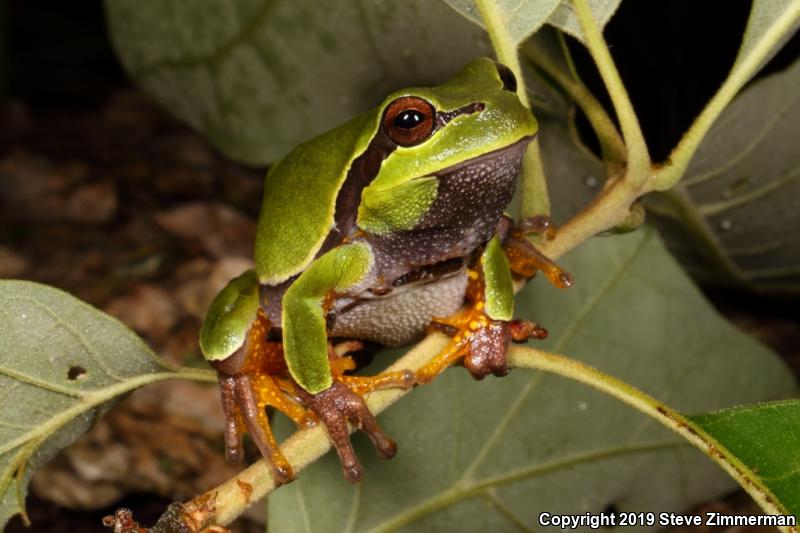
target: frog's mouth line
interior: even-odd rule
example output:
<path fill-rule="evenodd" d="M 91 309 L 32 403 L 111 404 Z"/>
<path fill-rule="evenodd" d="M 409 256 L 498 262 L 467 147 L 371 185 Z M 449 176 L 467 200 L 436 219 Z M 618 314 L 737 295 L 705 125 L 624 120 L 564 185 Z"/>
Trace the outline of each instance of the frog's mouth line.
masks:
<path fill-rule="evenodd" d="M 503 157 L 509 152 L 519 151 L 521 157 L 526 147 L 536 136 L 536 134 L 523 137 L 516 141 L 510 144 L 467 160 L 463 161 L 451 166 L 426 174 L 427 175 L 433 175 L 439 177 L 446 174 L 449 174 L 462 168 L 469 166 L 499 157 Z"/>

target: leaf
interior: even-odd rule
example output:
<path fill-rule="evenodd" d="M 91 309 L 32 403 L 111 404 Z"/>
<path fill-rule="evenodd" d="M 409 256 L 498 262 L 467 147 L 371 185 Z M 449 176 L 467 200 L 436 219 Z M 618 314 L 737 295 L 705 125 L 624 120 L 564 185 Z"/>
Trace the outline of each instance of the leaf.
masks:
<path fill-rule="evenodd" d="M 494 5 L 508 31 L 510 37 L 515 44 L 519 44 L 538 30 L 548 19 L 564 0 L 494 0 Z M 443 0 L 464 16 L 480 26 L 484 26 L 482 18 L 474 0 Z"/>
<path fill-rule="evenodd" d="M 571 0 L 564 0 L 553 13 L 547 22 L 581 41 L 585 40 L 577 18 L 574 12 Z M 598 26 L 601 31 L 609 21 L 619 6 L 621 0 L 589 0 L 590 7 Z"/>
<path fill-rule="evenodd" d="M 756 473 L 789 512 L 800 518 L 800 401 L 796 400 L 784 401 L 744 406 L 693 416 L 692 420 L 703 428 L 732 452 L 746 465 Z"/>
<path fill-rule="evenodd" d="M 495 4 L 513 42 L 518 45 L 532 35 L 546 23 L 554 26 L 582 41 L 583 34 L 572 6 L 572 0 L 495 0 Z M 590 0 L 590 6 L 593 13 L 601 30 L 607 24 L 620 4 L 621 0 Z M 444 0 L 465 17 L 482 27 L 484 26 L 480 13 L 474 0 Z"/>
<path fill-rule="evenodd" d="M 751 71 L 748 78 L 756 73 L 785 43 L 797 29 L 800 22 L 800 0 L 754 0 L 741 46 L 732 71 L 742 68 Z M 748 59 L 757 54 L 758 48 L 766 46 L 770 50 L 759 64 L 747 67 Z"/>
<path fill-rule="evenodd" d="M 313 0 L 196 0 L 189 2 L 114 0 L 105 3 L 110 34 L 118 56 L 135 81 L 157 98 L 167 109 L 205 135 L 228 156 L 248 164 L 261 165 L 274 161 L 300 142 L 341 123 L 376 104 L 392 90 L 413 84 L 428 85 L 443 82 L 473 57 L 492 53 L 482 32 L 443 3 L 426 0 L 380 0 L 370 1 L 332 0 L 323 3 Z"/>
<path fill-rule="evenodd" d="M 700 145 L 683 178 L 672 190 L 647 197 L 647 205 L 655 216 L 671 249 L 689 269 L 703 281 L 709 283 L 744 286 L 759 291 L 800 293 L 800 212 L 797 208 L 800 195 L 800 155 L 796 141 L 800 131 L 800 60 L 784 71 L 759 80 L 742 92 L 722 114 Z"/>
<path fill-rule="evenodd" d="M 302 473 L 298 481 L 277 491 L 269 499 L 270 527 L 278 531 L 499 530 L 538 529 L 538 513 L 598 513 L 611 504 L 620 511 L 677 511 L 732 488 L 733 482 L 706 457 L 651 420 L 590 388 L 545 374 L 516 370 L 506 377 L 474 383 L 463 369 L 451 369 L 430 384 L 416 390 L 380 418 L 383 428 L 398 441 L 399 453 L 391 462 L 380 462 L 361 436 L 356 437 L 366 473 L 363 484 L 353 487 L 344 483 L 336 457 L 330 454 Z M 788 370 L 765 348 L 721 319 L 668 255 L 651 229 L 620 237 L 591 240 L 562 261 L 575 275 L 578 283 L 566 292 L 553 288 L 542 279 L 535 280 L 519 295 L 517 315 L 534 317 L 552 333 L 543 348 L 572 355 L 641 388 L 682 411 L 697 412 L 787 395 L 796 386 Z"/>
<path fill-rule="evenodd" d="M 135 334 L 115 319 L 62 291 L 32 282 L 0 280 L 0 301 L 4 302 L 0 314 L 0 530 L 16 513 L 23 513 L 28 482 L 35 470 L 89 429 L 95 420 L 106 410 L 113 399 L 146 383 L 178 376 L 178 372 L 154 355 Z"/>

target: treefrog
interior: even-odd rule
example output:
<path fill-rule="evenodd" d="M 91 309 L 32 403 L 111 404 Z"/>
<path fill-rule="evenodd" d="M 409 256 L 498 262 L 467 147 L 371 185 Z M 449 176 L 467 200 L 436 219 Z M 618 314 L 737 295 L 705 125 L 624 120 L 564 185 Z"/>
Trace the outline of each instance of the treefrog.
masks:
<path fill-rule="evenodd" d="M 218 371 L 225 422 L 226 456 L 234 462 L 242 458 L 242 433 L 248 431 L 280 484 L 295 477 L 273 438 L 265 409 L 273 406 L 303 426 L 319 421 L 325 426 L 348 480 L 359 481 L 363 470 L 350 444 L 348 421 L 367 433 L 381 456 L 391 458 L 397 450 L 393 441 L 383 433 L 362 399 L 365 393 L 383 387 L 409 387 L 429 380 L 459 359 L 476 378 L 507 373 L 506 352 L 510 341 L 545 336 L 545 331 L 532 322 L 513 321 L 512 271 L 527 277 L 540 270 L 561 287 L 572 280 L 528 243 L 524 233 L 545 228 L 546 219 L 529 220 L 515 228 L 503 212 L 512 198 L 524 151 L 537 132 L 537 122 L 516 95 L 516 80 L 510 69 L 485 57 L 466 64 L 449 82 L 434 88 L 408 88 L 390 94 L 379 106 L 295 148 L 267 173 L 255 244 L 255 268 L 230 282 L 212 302 L 200 334 L 201 351 Z M 354 365 L 347 352 L 363 340 L 396 347 L 418 339 L 430 326 L 453 336 L 447 349 L 422 369 L 362 377 L 346 374 Z"/>

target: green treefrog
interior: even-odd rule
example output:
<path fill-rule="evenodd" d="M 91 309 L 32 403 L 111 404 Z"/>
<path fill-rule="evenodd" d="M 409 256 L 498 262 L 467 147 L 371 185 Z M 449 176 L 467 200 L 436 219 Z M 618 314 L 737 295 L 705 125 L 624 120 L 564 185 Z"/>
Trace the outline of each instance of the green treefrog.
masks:
<path fill-rule="evenodd" d="M 346 479 L 361 480 L 363 470 L 350 444 L 348 420 L 367 433 L 381 456 L 391 458 L 397 449 L 393 441 L 383 433 L 361 397 L 368 391 L 385 387 L 408 387 L 428 380 L 459 359 L 476 378 L 507 373 L 506 354 L 509 342 L 547 334 L 533 322 L 513 321 L 512 271 L 527 277 L 540 270 L 561 287 L 570 284 L 570 277 L 536 251 L 522 234 L 545 227 L 545 218 L 529 220 L 515 229 L 503 212 L 512 197 L 523 154 L 537 132 L 537 121 L 517 97 L 515 77 L 509 68 L 483 57 L 467 64 L 451 81 L 437 87 L 404 89 L 390 94 L 381 105 L 295 148 L 267 172 L 255 246 L 255 268 L 230 282 L 212 302 L 200 334 L 201 351 L 218 371 L 225 419 L 226 456 L 234 462 L 242 458 L 242 434 L 246 429 L 270 465 L 277 484 L 295 478 L 272 435 L 265 409 L 272 405 L 302 426 L 321 421 L 339 455 Z M 447 349 L 422 369 L 361 377 L 346 374 L 354 365 L 346 352 L 363 340 L 396 347 L 418 339 L 430 325 L 453 336 Z M 346 340 L 335 346 L 331 339 Z"/>

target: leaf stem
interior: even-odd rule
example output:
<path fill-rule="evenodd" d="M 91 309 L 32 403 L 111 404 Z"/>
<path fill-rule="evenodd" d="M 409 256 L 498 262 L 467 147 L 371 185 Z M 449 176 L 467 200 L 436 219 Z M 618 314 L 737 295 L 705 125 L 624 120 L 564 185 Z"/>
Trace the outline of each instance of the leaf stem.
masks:
<path fill-rule="evenodd" d="M 495 0 L 474 0 L 477 6 L 489 36 L 498 60 L 511 69 L 518 81 L 519 87 L 519 99 L 526 107 L 531 108 L 527 93 L 524 87 L 524 81 L 517 51 L 518 44 L 511 37 L 501 13 L 496 4 Z"/>
<path fill-rule="evenodd" d="M 737 60 L 727 78 L 670 154 L 666 164 L 656 173 L 652 190 L 665 190 L 677 183 L 685 172 L 691 159 L 708 131 L 716 120 L 742 87 L 760 68 L 774 50 L 800 20 L 800 1 L 791 3 L 766 34 L 750 52 Z M 756 9 L 755 3 L 752 9 Z"/>
<path fill-rule="evenodd" d="M 498 60 L 510 68 L 518 81 L 518 96 L 523 105 L 530 108 L 530 104 L 518 55 L 518 43 L 511 38 L 504 20 L 494 0 L 476 0 L 476 4 L 483 20 Z M 550 215 L 550 204 L 543 164 L 542 164 L 538 139 L 534 139 L 526 151 L 523 161 L 521 173 L 521 214 L 522 218 L 538 215 Z"/>
<path fill-rule="evenodd" d="M 628 167 L 625 179 L 633 186 L 638 189 L 643 188 L 651 175 L 651 163 L 648 149 L 637 118 L 624 85 L 618 72 L 602 34 L 595 20 L 588 0 L 573 0 L 574 10 L 584 34 L 586 45 L 593 58 L 606 87 L 619 120 L 627 150 Z"/>
<path fill-rule="evenodd" d="M 134 390 L 144 385 L 169 379 L 188 379 L 196 381 L 217 382 L 216 374 L 208 370 L 181 368 L 174 371 L 150 373 L 134 376 L 117 383 L 92 391 L 85 392 L 72 406 L 54 415 L 47 420 L 16 438 L 5 443 L 0 448 L 0 456 L 11 452 L 18 447 L 20 450 L 0 474 L 0 494 L 4 494 L 10 483 L 17 479 L 17 503 L 19 512 L 27 524 L 28 520 L 24 504 L 20 481 L 23 477 L 29 460 L 41 444 L 57 431 L 73 420 L 83 415 L 88 411 L 101 405 L 116 397 Z"/>
<path fill-rule="evenodd" d="M 539 141 L 537 136 L 529 145 L 523 157 L 521 173 L 520 188 L 521 201 L 520 214 L 521 218 L 550 214 L 550 204 L 547 183 L 541 158 Z"/>
<path fill-rule="evenodd" d="M 0 456 L 32 440 L 46 438 L 67 423 L 83 414 L 88 410 L 98 406 L 116 397 L 134 390 L 148 384 L 169 379 L 184 379 L 209 382 L 213 383 L 217 382 L 216 374 L 208 370 L 182 368 L 175 372 L 162 372 L 142 374 L 128 378 L 118 383 L 87 392 L 72 406 L 51 417 L 45 422 L 18 437 L 3 444 L 0 448 Z"/>
<path fill-rule="evenodd" d="M 623 402 L 653 419 L 678 434 L 708 456 L 740 484 L 743 488 L 766 513 L 773 515 L 785 515 L 789 513 L 781 506 L 779 501 L 752 471 L 725 447 L 699 426 L 678 412 L 629 384 L 572 358 L 527 347 L 513 346 L 509 353 L 509 366 L 517 368 L 527 368 L 549 372 L 590 386 Z M 782 528 L 783 531 L 790 532 L 792 528 Z"/>
<path fill-rule="evenodd" d="M 585 207 L 564 225 L 559 228 L 553 238 L 537 245 L 540 251 L 553 260 L 557 259 L 576 246 L 594 236 L 622 223 L 629 216 L 631 204 L 640 196 L 638 190 L 629 185 L 625 180 L 608 181 L 608 186 L 594 198 L 590 204 Z"/>
<path fill-rule="evenodd" d="M 538 49 L 533 41 L 527 41 L 521 48 L 524 55 L 534 66 L 542 71 L 560 87 L 584 113 L 598 138 L 601 148 L 604 161 L 620 164 L 625 162 L 626 156 L 626 149 L 625 144 L 616 126 L 602 105 L 577 76 L 576 72 L 572 68 L 570 75 L 550 60 L 546 53 Z M 569 59 L 565 41 L 559 32 L 558 38 L 565 55 Z"/>

